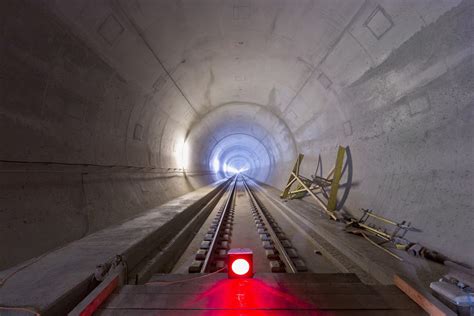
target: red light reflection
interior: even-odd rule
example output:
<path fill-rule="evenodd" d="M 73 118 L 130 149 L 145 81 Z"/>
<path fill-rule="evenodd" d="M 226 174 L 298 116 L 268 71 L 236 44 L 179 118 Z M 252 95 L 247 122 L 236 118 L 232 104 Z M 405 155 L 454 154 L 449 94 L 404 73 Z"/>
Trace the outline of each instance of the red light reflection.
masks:
<path fill-rule="evenodd" d="M 226 279 L 217 281 L 215 285 L 203 293 L 196 295 L 192 301 L 184 302 L 185 308 L 199 310 L 198 315 L 250 315 L 254 316 L 261 315 L 294 315 L 295 310 L 306 310 L 306 315 L 316 315 L 320 314 L 310 310 L 316 307 L 312 304 L 300 299 L 290 293 L 283 292 L 281 288 L 273 287 L 258 279 Z"/>

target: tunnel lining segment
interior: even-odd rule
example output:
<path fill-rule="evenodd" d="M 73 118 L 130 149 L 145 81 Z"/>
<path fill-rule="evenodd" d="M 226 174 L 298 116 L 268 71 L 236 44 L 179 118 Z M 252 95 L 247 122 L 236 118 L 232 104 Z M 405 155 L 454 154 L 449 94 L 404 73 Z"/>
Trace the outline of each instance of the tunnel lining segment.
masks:
<path fill-rule="evenodd" d="M 194 161 L 195 168 L 209 168 L 214 158 L 214 153 L 223 145 L 228 146 L 224 143 L 232 137 L 245 136 L 254 139 L 265 149 L 259 153 L 255 152 L 257 156 L 262 155 L 264 157 L 257 157 L 261 165 L 261 176 L 256 175 L 260 181 L 267 181 L 279 161 L 292 161 L 292 153 L 295 147 L 292 133 L 288 129 L 285 123 L 267 107 L 251 103 L 237 102 L 230 102 L 224 104 L 209 112 L 198 122 L 194 124 L 187 134 L 186 142 L 196 149 L 191 149 L 192 154 L 191 161 Z M 242 147 L 248 146 L 244 142 Z M 251 152 L 256 148 L 249 148 Z M 234 145 L 239 145 L 237 140 Z"/>

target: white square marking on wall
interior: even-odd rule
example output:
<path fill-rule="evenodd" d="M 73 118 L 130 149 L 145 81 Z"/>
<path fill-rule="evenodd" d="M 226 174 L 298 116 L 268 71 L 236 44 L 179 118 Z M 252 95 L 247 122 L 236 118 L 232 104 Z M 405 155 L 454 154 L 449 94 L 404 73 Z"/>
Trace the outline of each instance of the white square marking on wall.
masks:
<path fill-rule="evenodd" d="M 409 107 L 410 115 L 412 116 L 421 113 L 429 111 L 430 107 L 430 103 L 429 99 L 427 95 L 423 95 L 423 96 L 418 97 L 409 101 Z"/>
<path fill-rule="evenodd" d="M 136 124 L 134 130 L 133 138 L 136 140 L 142 140 L 143 132 L 143 126 L 139 124 Z"/>
<path fill-rule="evenodd" d="M 288 114 L 291 114 L 293 122 L 294 120 L 295 122 L 298 118 L 298 115 L 292 110 L 288 111 Z"/>
<path fill-rule="evenodd" d="M 351 120 L 347 121 L 343 123 L 344 131 L 345 136 L 351 136 L 353 132 L 352 129 L 351 121 L 349 121 Z"/>
<path fill-rule="evenodd" d="M 370 31 L 378 40 L 382 38 L 394 25 L 390 17 L 381 6 L 377 6 L 368 18 L 364 24 Z"/>
<path fill-rule="evenodd" d="M 236 19 L 248 19 L 250 16 L 250 7 L 248 6 L 234 6 L 233 14 L 233 18 Z"/>
<path fill-rule="evenodd" d="M 113 45 L 120 35 L 124 32 L 124 28 L 119 22 L 113 15 L 109 15 L 104 21 L 101 25 L 98 30 L 98 32 L 104 39 L 106 41 L 111 45 Z"/>
<path fill-rule="evenodd" d="M 234 76 L 235 80 L 235 81 L 239 82 L 246 81 L 246 79 L 245 75 L 236 75 Z"/>
<path fill-rule="evenodd" d="M 160 76 L 159 76 L 157 80 L 156 80 L 152 86 L 155 91 L 158 91 L 162 85 L 166 82 L 166 75 L 164 74 Z"/>
<path fill-rule="evenodd" d="M 332 82 L 326 74 L 322 72 L 318 77 L 318 80 L 322 86 L 326 89 L 328 89 L 332 84 Z"/>
<path fill-rule="evenodd" d="M 234 0 L 233 11 L 233 18 L 236 19 L 246 19 L 250 17 L 250 1 L 248 0 Z"/>

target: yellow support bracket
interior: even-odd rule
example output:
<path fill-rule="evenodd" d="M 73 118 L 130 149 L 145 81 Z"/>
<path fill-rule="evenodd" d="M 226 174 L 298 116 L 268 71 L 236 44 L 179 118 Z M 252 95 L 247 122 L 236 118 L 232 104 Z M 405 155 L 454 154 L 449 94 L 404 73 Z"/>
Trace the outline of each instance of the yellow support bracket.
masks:
<path fill-rule="evenodd" d="M 346 148 L 339 145 L 335 166 L 331 170 L 326 178 L 318 177 L 315 175 L 313 181 L 299 174 L 301 165 L 304 155 L 300 153 L 297 158 L 291 172 L 289 179 L 280 196 L 281 198 L 286 199 L 301 198 L 308 194 L 315 199 L 318 204 L 323 208 L 324 212 L 328 214 L 332 219 L 337 220 L 337 218 L 334 212 L 337 205 L 337 193 L 342 174 L 342 170 Z M 324 188 L 325 184 L 322 183 L 330 184 L 330 190 L 327 204 L 319 197 L 314 193 L 326 192 Z M 292 190 L 292 186 L 297 183 L 296 188 Z M 318 190 L 320 192 L 312 192 Z M 332 179 L 329 178 L 333 175 Z"/>
<path fill-rule="evenodd" d="M 294 174 L 298 175 L 301 163 L 304 157 L 304 155 L 300 153 L 298 156 L 296 161 L 293 167 L 292 172 L 286 186 L 285 186 L 284 190 L 280 196 L 282 198 L 288 198 L 289 196 L 291 187 L 296 180 L 297 180 Z"/>
<path fill-rule="evenodd" d="M 346 148 L 341 146 L 339 146 L 334 170 L 334 176 L 332 180 L 330 194 L 329 193 L 328 206 L 327 204 L 328 211 L 332 212 L 336 210 L 337 202 L 337 195 L 339 187 L 339 183 L 342 175 L 342 170 L 343 164 Z"/>
<path fill-rule="evenodd" d="M 320 204 L 323 209 L 331 218 L 335 220 L 337 219 L 335 215 L 332 212 L 328 211 L 326 206 L 322 200 L 322 199 L 317 196 L 311 191 L 309 187 L 304 184 L 304 183 L 296 174 L 292 173 L 296 178 L 297 180 L 316 201 Z"/>

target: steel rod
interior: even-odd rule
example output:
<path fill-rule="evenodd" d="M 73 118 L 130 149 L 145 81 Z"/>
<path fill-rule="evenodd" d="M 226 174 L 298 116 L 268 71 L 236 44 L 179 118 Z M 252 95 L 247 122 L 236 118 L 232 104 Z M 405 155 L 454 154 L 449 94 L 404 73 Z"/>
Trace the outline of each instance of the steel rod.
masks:
<path fill-rule="evenodd" d="M 316 199 L 323 209 L 332 219 L 337 220 L 336 216 L 329 211 L 326 206 L 321 199 L 314 194 L 304 183 L 302 180 L 300 180 L 292 171 L 292 173 L 301 184 L 308 192 L 314 199 Z"/>
<path fill-rule="evenodd" d="M 378 215 L 372 213 L 367 211 L 366 213 L 367 215 L 378 219 L 389 224 L 391 224 L 395 226 L 398 226 L 399 224 L 395 222 Z"/>

